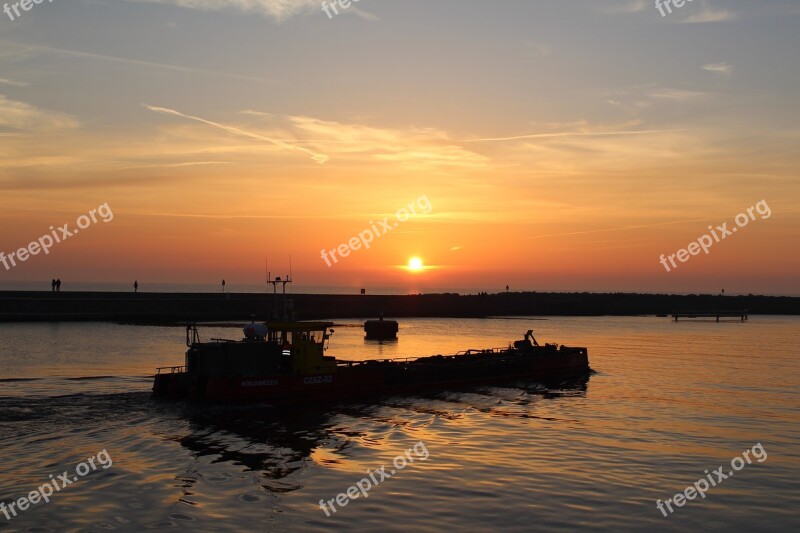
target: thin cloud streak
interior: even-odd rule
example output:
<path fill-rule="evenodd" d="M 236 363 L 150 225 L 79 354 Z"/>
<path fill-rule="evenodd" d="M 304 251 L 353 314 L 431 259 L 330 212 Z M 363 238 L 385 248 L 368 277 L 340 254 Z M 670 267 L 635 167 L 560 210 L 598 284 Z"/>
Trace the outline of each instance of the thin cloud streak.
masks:
<path fill-rule="evenodd" d="M 724 75 L 728 75 L 732 73 L 734 66 L 726 62 L 721 62 L 717 63 L 705 64 L 702 68 L 707 71 L 717 73 Z"/>
<path fill-rule="evenodd" d="M 467 139 L 462 140 L 459 142 L 497 142 L 519 140 L 525 139 L 544 138 L 577 137 L 609 136 L 632 135 L 641 135 L 668 132 L 677 130 L 639 130 L 637 131 L 620 131 L 598 132 L 566 132 L 535 134 L 529 134 L 516 136 L 495 138 Z"/>
<path fill-rule="evenodd" d="M 648 8 L 650 3 L 643 0 L 630 0 L 624 4 L 616 2 L 612 5 L 604 7 L 602 11 L 609 14 L 617 14 L 621 13 L 626 14 L 639 13 L 643 12 Z"/>
<path fill-rule="evenodd" d="M 25 132 L 34 132 L 38 133 L 78 128 L 79 124 L 78 120 L 71 116 L 63 113 L 38 108 L 25 102 L 10 99 L 0 93 L 0 126 Z"/>
<path fill-rule="evenodd" d="M 234 10 L 246 13 L 259 13 L 270 18 L 279 23 L 302 12 L 308 12 L 314 9 L 319 9 L 317 0 L 137 0 L 143 3 L 155 3 L 180 6 L 178 7 L 208 11 L 223 11 Z"/>
<path fill-rule="evenodd" d="M 200 117 L 184 114 L 175 110 L 143 104 L 149 110 L 159 113 L 171 115 L 195 121 L 212 126 L 232 134 L 267 142 L 286 150 L 299 151 L 311 156 L 311 159 L 322 165 L 330 159 L 328 155 L 320 153 L 304 147 L 298 146 L 276 139 L 259 134 L 250 132 L 234 127 L 204 119 Z"/>
<path fill-rule="evenodd" d="M 214 165 L 220 165 L 233 164 L 233 162 L 227 161 L 197 161 L 195 162 L 169 163 L 160 163 L 144 165 L 135 165 L 120 167 L 120 170 L 156 168 L 175 168 L 199 166 Z"/>
<path fill-rule="evenodd" d="M 0 78 L 0 84 L 8 85 L 18 87 L 24 87 L 28 86 L 28 83 L 24 82 L 19 82 L 17 81 L 4 78 Z"/>
<path fill-rule="evenodd" d="M 658 223 L 641 225 L 627 226 L 619 228 L 612 228 L 563 233 L 540 235 L 525 237 L 523 238 L 527 240 L 550 237 L 568 236 L 621 231 L 626 231 L 636 229 L 640 229 L 663 226 L 698 222 L 719 221 L 721 217 L 713 218 L 691 219 Z"/>
<path fill-rule="evenodd" d="M 678 22 L 687 24 L 698 23 L 705 23 L 726 22 L 738 19 L 738 14 L 731 11 L 725 10 L 714 10 L 706 8 L 702 11 L 691 15 Z"/>
<path fill-rule="evenodd" d="M 54 48 L 46 46 L 33 46 L 24 48 L 28 52 L 43 52 L 56 55 L 87 59 L 96 59 L 121 63 L 131 65 L 163 69 L 179 72 L 210 76 L 224 77 L 248 81 L 252 81 L 264 83 L 278 83 L 277 80 L 233 73 L 223 72 L 176 65 L 136 59 L 127 58 L 77 50 Z"/>

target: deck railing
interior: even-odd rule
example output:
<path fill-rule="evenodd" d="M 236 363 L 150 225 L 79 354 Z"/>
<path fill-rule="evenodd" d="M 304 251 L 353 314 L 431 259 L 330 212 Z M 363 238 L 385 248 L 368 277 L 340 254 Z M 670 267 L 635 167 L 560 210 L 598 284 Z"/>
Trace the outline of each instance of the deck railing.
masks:
<path fill-rule="evenodd" d="M 157 374 L 168 374 L 181 373 L 186 372 L 186 366 L 172 366 L 170 367 L 157 367 Z"/>
<path fill-rule="evenodd" d="M 351 367 L 365 365 L 365 364 L 411 362 L 423 359 L 441 358 L 446 359 L 450 359 L 461 355 L 484 354 L 499 354 L 507 352 L 510 348 L 492 348 L 490 349 L 470 349 L 447 355 L 440 354 L 429 356 L 399 358 L 379 359 L 352 361 L 336 360 L 337 366 Z"/>
<path fill-rule="evenodd" d="M 511 346 L 504 348 L 498 348 L 476 349 L 469 349 L 457 352 L 455 355 L 465 355 L 478 354 L 501 353 L 507 351 L 512 348 Z"/>

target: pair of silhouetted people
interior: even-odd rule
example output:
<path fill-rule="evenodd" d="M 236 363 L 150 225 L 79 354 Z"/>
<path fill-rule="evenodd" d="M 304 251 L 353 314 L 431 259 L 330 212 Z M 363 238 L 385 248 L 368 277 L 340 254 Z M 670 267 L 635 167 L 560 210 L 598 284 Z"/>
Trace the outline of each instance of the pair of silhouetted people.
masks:
<path fill-rule="evenodd" d="M 52 291 L 55 292 L 60 292 L 61 284 L 61 282 L 60 278 L 58 279 L 52 279 L 51 283 Z"/>

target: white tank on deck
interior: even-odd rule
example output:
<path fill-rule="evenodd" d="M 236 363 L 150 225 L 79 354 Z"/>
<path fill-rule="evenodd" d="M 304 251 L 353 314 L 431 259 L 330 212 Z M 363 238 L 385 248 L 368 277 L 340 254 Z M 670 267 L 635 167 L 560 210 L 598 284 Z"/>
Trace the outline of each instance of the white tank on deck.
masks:
<path fill-rule="evenodd" d="M 268 333 L 268 329 L 266 325 L 262 323 L 252 323 L 247 325 L 243 328 L 243 332 L 246 338 L 250 339 L 259 338 L 265 338 Z"/>

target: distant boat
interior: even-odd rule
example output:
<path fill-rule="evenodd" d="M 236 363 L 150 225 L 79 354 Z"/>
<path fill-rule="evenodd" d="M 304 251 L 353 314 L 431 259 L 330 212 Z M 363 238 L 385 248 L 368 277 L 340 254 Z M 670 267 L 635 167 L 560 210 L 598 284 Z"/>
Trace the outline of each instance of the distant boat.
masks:
<path fill-rule="evenodd" d="M 587 349 L 549 344 L 540 347 L 531 330 L 521 339 L 503 348 L 471 349 L 451 355 L 436 355 L 427 357 L 383 360 L 346 361 L 323 355 L 333 331 L 331 322 L 275 322 L 264 324 L 250 324 L 244 328 L 245 338 L 241 340 L 212 339 L 208 342 L 200 342 L 196 326 L 191 325 L 186 328 L 186 366 L 158 368 L 152 391 L 158 396 L 216 402 L 239 401 L 262 401 L 277 405 L 319 403 L 381 395 L 411 393 L 477 384 L 490 384 L 522 379 L 546 380 L 585 377 L 590 372 Z"/>
<path fill-rule="evenodd" d="M 391 320 L 384 320 L 382 314 L 378 320 L 369 320 L 364 323 L 365 337 L 368 340 L 396 340 L 399 327 L 397 321 Z"/>

